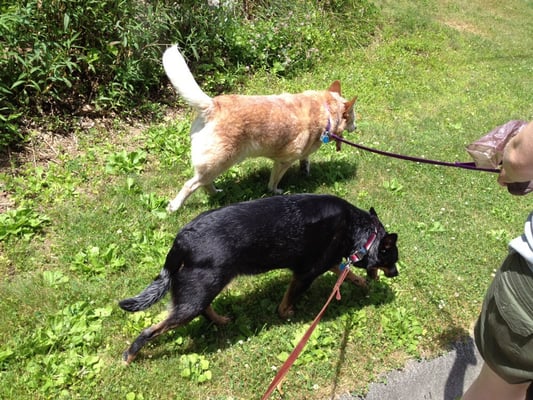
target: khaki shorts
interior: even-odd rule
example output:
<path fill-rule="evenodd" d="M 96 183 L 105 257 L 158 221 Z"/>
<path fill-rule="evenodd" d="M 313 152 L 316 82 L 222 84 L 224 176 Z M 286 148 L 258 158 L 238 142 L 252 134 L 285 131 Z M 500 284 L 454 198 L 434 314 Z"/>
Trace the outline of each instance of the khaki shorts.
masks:
<path fill-rule="evenodd" d="M 511 252 L 505 260 L 489 288 L 485 297 L 482 309 L 474 330 L 475 341 L 479 351 L 486 363 L 500 376 L 510 384 L 524 383 L 533 380 L 533 273 L 523 258 L 517 253 Z"/>

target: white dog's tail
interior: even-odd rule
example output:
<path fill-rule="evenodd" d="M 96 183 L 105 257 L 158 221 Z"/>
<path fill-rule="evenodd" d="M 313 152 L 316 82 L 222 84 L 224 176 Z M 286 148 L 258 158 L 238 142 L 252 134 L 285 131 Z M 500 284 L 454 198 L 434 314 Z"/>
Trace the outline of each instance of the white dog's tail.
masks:
<path fill-rule="evenodd" d="M 187 103 L 201 112 L 204 111 L 212 105 L 212 99 L 205 93 L 204 93 L 195 80 L 177 46 L 175 45 L 166 50 L 163 56 L 163 63 L 164 69 L 170 81 L 178 93 L 185 99 Z"/>

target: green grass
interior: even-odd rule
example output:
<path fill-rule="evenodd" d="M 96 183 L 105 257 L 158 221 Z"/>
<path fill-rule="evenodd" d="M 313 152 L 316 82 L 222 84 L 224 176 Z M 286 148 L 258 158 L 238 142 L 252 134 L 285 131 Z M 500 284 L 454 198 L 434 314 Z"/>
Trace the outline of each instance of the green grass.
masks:
<path fill-rule="evenodd" d="M 195 193 L 178 213 L 167 215 L 163 208 L 190 175 L 188 128 L 191 115 L 186 114 L 171 122 L 134 130 L 77 132 L 77 153 L 61 152 L 54 162 L 35 168 L 32 162 L 2 176 L 0 191 L 7 191 L 15 211 L 0 218 L 0 296 L 0 398 L 247 399 L 260 397 L 298 337 L 316 315 L 329 294 L 335 278 L 328 274 L 316 281 L 299 305 L 295 318 L 288 322 L 280 321 L 275 311 L 290 278 L 285 270 L 235 281 L 213 302 L 216 310 L 235 319 L 221 329 L 200 318 L 145 347 L 138 359 L 128 369 L 122 366 L 121 353 L 142 328 L 163 317 L 165 301 L 144 313 L 130 315 L 120 311 L 115 302 L 140 291 L 158 272 L 175 233 L 199 212 L 234 202 L 265 196 L 270 162 L 252 159 L 232 168 L 216 181 L 224 191 L 212 199 L 202 192 Z M 492 274 L 506 254 L 507 241 L 521 232 L 523 220 L 532 205 L 530 197 L 513 197 L 496 184 L 496 175 L 406 162 L 368 153 L 345 146 L 340 154 L 331 145 L 322 147 L 312 158 L 311 177 L 303 179 L 295 166 L 280 183 L 287 193 L 309 192 L 338 194 L 365 210 L 373 206 L 390 231 L 399 232 L 400 277 L 374 283 L 368 295 L 345 284 L 341 301 L 331 304 L 318 331 L 283 385 L 286 399 L 325 398 L 347 392 L 360 393 L 383 372 L 402 366 L 408 358 L 433 357 L 447 350 L 451 342 L 465 338 L 473 325 Z M 530 1 L 425 1 L 381 1 L 381 29 L 369 48 L 339 48 L 334 59 L 295 79 L 280 79 L 260 73 L 240 90 L 246 93 L 293 92 L 309 88 L 326 88 L 333 79 L 341 79 L 346 97 L 358 95 L 359 130 L 348 138 L 384 150 L 448 161 L 469 160 L 464 147 L 494 127 L 514 118 L 532 119 L 531 89 L 533 85 L 533 5 Z"/>

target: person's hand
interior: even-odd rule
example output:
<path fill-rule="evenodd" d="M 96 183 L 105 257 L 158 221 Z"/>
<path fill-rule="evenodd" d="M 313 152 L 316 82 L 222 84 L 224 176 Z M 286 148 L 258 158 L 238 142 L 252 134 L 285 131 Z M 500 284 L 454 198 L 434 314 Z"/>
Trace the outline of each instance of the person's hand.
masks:
<path fill-rule="evenodd" d="M 533 180 L 533 121 L 528 124 L 508 142 L 504 149 L 501 171 L 498 177 L 498 183 L 503 186 L 507 186 L 511 183 L 526 182 Z"/>

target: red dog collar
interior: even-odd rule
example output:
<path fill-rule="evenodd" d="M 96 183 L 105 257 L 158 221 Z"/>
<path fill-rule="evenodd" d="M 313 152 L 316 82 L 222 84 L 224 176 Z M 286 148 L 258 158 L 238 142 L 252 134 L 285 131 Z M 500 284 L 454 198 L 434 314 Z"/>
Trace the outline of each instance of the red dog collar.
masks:
<path fill-rule="evenodd" d="M 377 236 L 377 230 L 375 229 L 373 233 L 372 233 L 367 241 L 364 246 L 357 250 L 352 254 L 349 256 L 349 260 L 354 263 L 355 263 L 363 259 L 364 257 L 368 252 L 372 246 Z"/>

